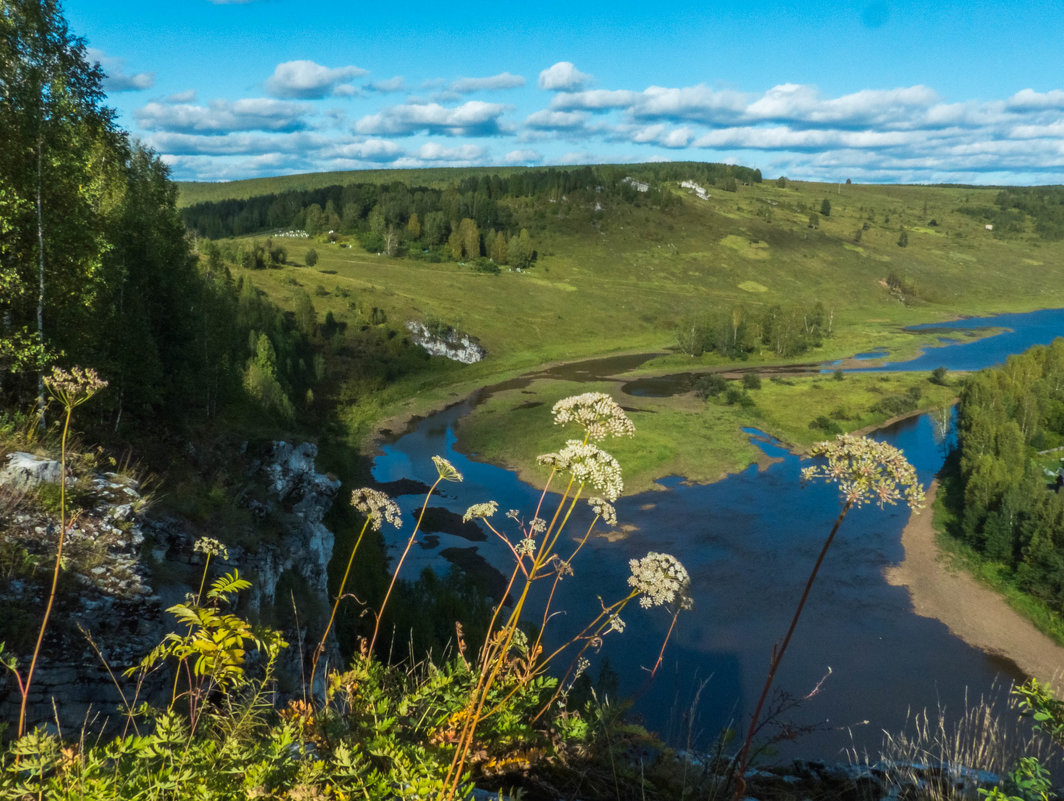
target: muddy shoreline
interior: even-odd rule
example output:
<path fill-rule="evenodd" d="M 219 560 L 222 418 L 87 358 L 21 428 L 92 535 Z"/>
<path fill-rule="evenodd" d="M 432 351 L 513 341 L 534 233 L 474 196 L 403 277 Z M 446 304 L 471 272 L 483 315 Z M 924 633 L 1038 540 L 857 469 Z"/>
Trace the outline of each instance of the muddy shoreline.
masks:
<path fill-rule="evenodd" d="M 1064 649 L 1012 608 L 1005 599 L 963 570 L 951 566 L 936 542 L 931 510 L 937 489 L 937 480 L 929 486 L 927 509 L 911 516 L 901 536 L 905 554 L 903 561 L 884 570 L 885 579 L 893 586 L 904 586 L 909 592 L 915 614 L 943 622 L 955 636 L 987 653 L 1014 663 L 1020 675 L 1045 680 L 1055 679 L 1064 669 Z"/>

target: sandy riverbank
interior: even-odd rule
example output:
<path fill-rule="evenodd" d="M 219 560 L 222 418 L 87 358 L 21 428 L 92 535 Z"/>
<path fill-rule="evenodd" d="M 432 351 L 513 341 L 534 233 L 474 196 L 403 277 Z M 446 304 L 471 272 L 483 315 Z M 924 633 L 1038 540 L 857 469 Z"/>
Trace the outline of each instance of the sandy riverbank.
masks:
<path fill-rule="evenodd" d="M 1059 646 L 1011 608 L 1004 599 L 966 573 L 949 567 L 935 541 L 931 510 L 938 483 L 934 481 L 928 491 L 927 509 L 911 516 L 902 536 L 905 558 L 901 563 L 885 569 L 885 577 L 891 585 L 908 588 L 916 614 L 925 617 L 937 619 L 946 624 L 952 633 L 974 647 L 1011 659 L 1025 674 L 1043 679 L 1052 679 L 1064 670 L 1064 647 Z"/>

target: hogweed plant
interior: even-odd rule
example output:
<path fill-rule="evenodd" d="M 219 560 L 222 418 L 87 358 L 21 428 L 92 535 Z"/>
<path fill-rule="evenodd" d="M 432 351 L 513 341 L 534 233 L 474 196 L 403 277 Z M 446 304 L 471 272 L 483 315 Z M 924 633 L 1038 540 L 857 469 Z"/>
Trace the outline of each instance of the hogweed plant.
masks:
<path fill-rule="evenodd" d="M 373 633 L 366 652 L 372 654 L 379 633 L 381 620 L 403 564 L 411 549 L 419 532 L 430 498 L 439 484 L 444 481 L 453 482 L 462 482 L 463 477 L 447 460 L 437 455 L 432 457 L 438 476 L 426 494 L 425 499 L 421 507 L 416 524 L 397 563 L 388 587 L 380 606 L 377 610 Z"/>
<path fill-rule="evenodd" d="M 645 607 L 659 602 L 675 604 L 676 613 L 690 606 L 689 581 L 686 571 L 674 557 L 653 553 L 641 560 L 634 560 L 629 592 L 619 600 L 609 604 L 600 600 L 600 611 L 584 629 L 552 652 L 544 654 L 543 636 L 552 615 L 552 606 L 560 580 L 573 573 L 573 563 L 600 521 L 611 527 L 617 523 L 613 502 L 624 492 L 620 464 L 596 443 L 609 437 L 633 436 L 635 426 L 613 399 L 602 393 L 593 392 L 562 399 L 552 409 L 555 425 L 576 425 L 583 429 L 583 439 L 569 439 L 561 450 L 540 456 L 537 461 L 551 470 L 532 517 L 525 523 L 516 509 L 506 515 L 518 525 L 519 537 L 513 542 L 489 520 L 497 511 L 497 503 L 490 501 L 470 506 L 464 519 L 479 519 L 507 545 L 514 558 L 514 568 L 492 616 L 476 666 L 476 679 L 466 706 L 459 716 L 454 753 L 439 799 L 453 799 L 466 775 L 479 723 L 500 712 L 511 698 L 540 678 L 563 653 L 575 650 L 568 671 L 533 719 L 538 719 L 555 703 L 564 687 L 586 667 L 585 652 L 600 645 L 605 635 L 625 629 L 620 615 L 628 603 L 639 597 Z M 533 585 L 542 580 L 550 580 L 535 639 L 530 644 L 520 624 L 526 613 Z M 592 522 L 573 542 L 562 537 L 586 488 L 598 493 L 586 500 L 593 513 Z M 559 478 L 565 485 L 551 513 L 545 513 L 552 483 Z M 520 583 L 520 589 L 508 613 L 504 612 L 503 603 Z M 500 699 L 495 689 L 504 675 L 510 688 Z M 560 543 L 573 543 L 565 554 Z"/>
<path fill-rule="evenodd" d="M 874 501 L 880 508 L 902 502 L 915 512 L 923 508 L 926 496 L 914 469 L 900 450 L 887 443 L 856 435 L 840 434 L 835 440 L 820 442 L 810 448 L 809 454 L 824 461 L 802 469 L 802 481 L 824 480 L 837 485 L 840 495 L 841 509 L 824 543 L 808 578 L 784 638 L 774 646 L 764 686 L 753 712 L 743 745 L 737 757 L 735 801 L 741 801 L 745 791 L 745 773 L 748 766 L 752 741 L 759 728 L 759 719 L 779 666 L 790 642 L 820 568 L 842 522 L 852 508 Z"/>
<path fill-rule="evenodd" d="M 60 517 L 56 552 L 49 595 L 39 628 L 36 642 L 25 677 L 20 674 L 13 659 L 8 659 L 3 663 L 15 676 L 21 698 L 17 734 L 20 738 L 25 732 L 28 698 L 44 638 L 56 597 L 59 578 L 61 570 L 65 537 L 76 521 L 76 516 L 68 521 L 67 508 L 67 443 L 74 409 L 84 404 L 107 386 L 107 382 L 99 377 L 95 370 L 73 367 L 69 371 L 55 366 L 49 375 L 42 379 L 45 388 L 50 396 L 61 405 L 64 414 L 61 439 L 59 484 L 60 494 Z"/>
<path fill-rule="evenodd" d="M 328 622 L 313 655 L 310 681 L 309 685 L 311 694 L 314 693 L 316 671 L 320 659 L 325 651 L 327 639 L 335 619 L 352 567 L 354 559 L 368 527 L 379 533 L 383 522 L 389 523 L 397 529 L 401 528 L 402 523 L 400 510 L 397 504 L 381 491 L 370 488 L 363 488 L 352 491 L 351 505 L 364 516 L 364 522 L 350 553 L 332 608 Z"/>

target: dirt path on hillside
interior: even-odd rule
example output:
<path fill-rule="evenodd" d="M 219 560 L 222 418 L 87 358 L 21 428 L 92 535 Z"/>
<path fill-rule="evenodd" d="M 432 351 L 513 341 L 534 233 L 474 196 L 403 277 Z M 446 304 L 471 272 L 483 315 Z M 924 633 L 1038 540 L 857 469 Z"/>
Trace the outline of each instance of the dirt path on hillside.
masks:
<path fill-rule="evenodd" d="M 1011 659 L 1025 674 L 1051 680 L 1064 670 L 1064 650 L 1011 608 L 1001 596 L 981 584 L 966 572 L 948 567 L 935 540 L 931 511 L 938 483 L 933 481 L 928 491 L 927 508 L 919 514 L 912 515 L 901 536 L 906 558 L 900 563 L 883 571 L 889 584 L 908 588 L 916 614 L 946 623 L 952 633 L 974 647 Z"/>

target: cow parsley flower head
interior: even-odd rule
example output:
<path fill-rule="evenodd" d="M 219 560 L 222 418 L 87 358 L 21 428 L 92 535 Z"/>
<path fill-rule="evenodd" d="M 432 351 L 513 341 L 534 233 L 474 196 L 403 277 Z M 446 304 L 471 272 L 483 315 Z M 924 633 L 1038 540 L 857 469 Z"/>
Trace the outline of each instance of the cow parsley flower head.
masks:
<path fill-rule="evenodd" d="M 879 507 L 904 501 L 914 512 L 924 507 L 925 497 L 924 489 L 917 479 L 916 471 L 899 449 L 887 443 L 860 436 L 841 434 L 834 440 L 817 443 L 810 448 L 810 455 L 824 458 L 824 462 L 803 469 L 801 474 L 804 481 L 822 479 L 837 484 L 843 502 L 858 506 L 873 500 Z"/>
<path fill-rule="evenodd" d="M 432 460 L 437 470 L 440 479 L 447 481 L 458 482 L 463 482 L 463 475 L 446 459 L 438 455 L 433 455 Z"/>
<path fill-rule="evenodd" d="M 201 537 L 196 540 L 193 546 L 194 552 L 205 553 L 208 557 L 219 556 L 224 560 L 228 560 L 229 556 L 226 546 L 216 539 L 208 537 Z"/>
<path fill-rule="evenodd" d="M 49 393 L 67 409 L 72 409 L 84 403 L 108 385 L 107 381 L 100 378 L 96 371 L 91 368 L 72 367 L 69 371 L 59 367 L 53 367 L 49 375 L 43 378 L 43 382 Z"/>
<path fill-rule="evenodd" d="M 578 440 L 568 440 L 565 447 L 558 452 L 541 455 L 537 458 L 538 462 L 560 471 L 569 472 L 579 484 L 589 484 L 599 490 L 607 501 L 615 501 L 623 491 L 623 482 L 620 465 L 611 455 L 591 443 L 584 443 Z"/>
<path fill-rule="evenodd" d="M 383 520 L 397 528 L 401 528 L 401 514 L 398 505 L 384 493 L 371 488 L 363 488 L 352 491 L 351 505 L 364 515 L 371 523 L 373 530 L 380 532 Z"/>
<path fill-rule="evenodd" d="M 690 609 L 693 605 L 690 593 L 690 578 L 685 568 L 676 558 L 669 554 L 650 552 L 641 559 L 631 559 L 629 563 L 631 571 L 628 583 L 640 596 L 640 605 L 645 608 L 661 605 L 676 604 L 682 609 Z"/>
<path fill-rule="evenodd" d="M 515 547 L 516 554 L 521 557 L 526 556 L 530 556 L 534 554 L 536 549 L 536 540 L 529 538 L 524 538 L 519 541 Z"/>
<path fill-rule="evenodd" d="M 552 412 L 556 426 L 574 422 L 586 429 L 589 440 L 598 441 L 610 436 L 632 436 L 635 430 L 634 425 L 621 408 L 610 396 L 599 392 L 590 392 L 561 399 L 554 405 Z"/>
<path fill-rule="evenodd" d="M 468 522 L 473 519 L 485 519 L 495 514 L 498 508 L 497 502 L 492 500 L 486 502 L 474 504 L 468 508 L 463 516 L 463 522 Z"/>
<path fill-rule="evenodd" d="M 617 524 L 617 518 L 615 508 L 608 502 L 599 496 L 594 496 L 588 499 L 588 504 L 592 509 L 595 515 L 601 518 L 605 524 L 610 527 L 615 527 Z"/>

